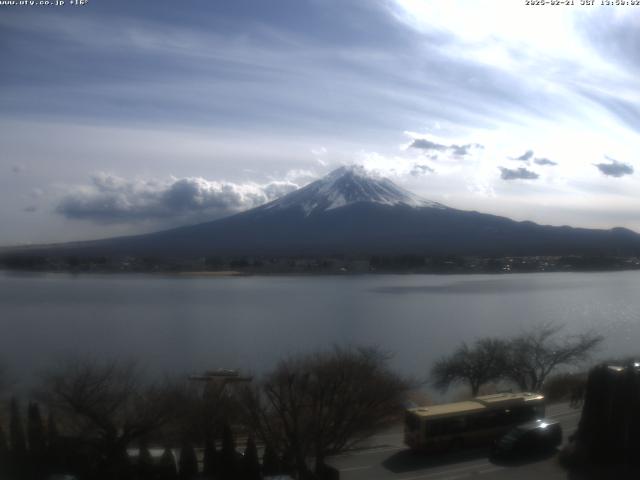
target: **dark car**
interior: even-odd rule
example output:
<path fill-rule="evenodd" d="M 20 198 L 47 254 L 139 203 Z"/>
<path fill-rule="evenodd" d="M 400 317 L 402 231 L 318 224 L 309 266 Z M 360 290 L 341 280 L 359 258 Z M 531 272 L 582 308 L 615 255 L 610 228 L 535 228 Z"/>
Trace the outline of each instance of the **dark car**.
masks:
<path fill-rule="evenodd" d="M 562 430 L 559 423 L 555 421 L 546 419 L 540 419 L 517 426 L 511 430 L 497 441 L 492 450 L 492 456 L 495 458 L 519 458 L 553 452 L 562 442 Z"/>

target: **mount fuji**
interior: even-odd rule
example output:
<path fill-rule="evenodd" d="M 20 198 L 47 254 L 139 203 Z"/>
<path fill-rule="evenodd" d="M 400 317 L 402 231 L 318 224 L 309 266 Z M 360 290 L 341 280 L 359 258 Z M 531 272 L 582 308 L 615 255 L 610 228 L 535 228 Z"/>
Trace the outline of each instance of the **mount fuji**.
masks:
<path fill-rule="evenodd" d="M 446 255 L 483 255 L 516 256 L 580 254 L 640 254 L 640 235 L 623 228 L 603 230 L 538 225 L 529 221 L 519 222 L 503 217 L 455 209 L 421 198 L 386 179 L 369 174 L 359 167 L 343 167 L 308 185 L 267 204 L 215 221 L 143 235 L 29 248 L 29 252 L 39 251 L 51 255 L 119 255 L 181 257 L 216 255 L 282 256 L 346 254 L 350 255 L 399 254 Z"/>
<path fill-rule="evenodd" d="M 292 208 L 301 209 L 307 216 L 361 202 L 383 205 L 397 206 L 447 208 L 442 205 L 423 199 L 408 191 L 396 185 L 388 179 L 375 176 L 366 172 L 363 167 L 355 166 L 343 167 L 333 171 L 323 178 L 266 205 L 258 207 L 258 211 L 272 211 Z"/>

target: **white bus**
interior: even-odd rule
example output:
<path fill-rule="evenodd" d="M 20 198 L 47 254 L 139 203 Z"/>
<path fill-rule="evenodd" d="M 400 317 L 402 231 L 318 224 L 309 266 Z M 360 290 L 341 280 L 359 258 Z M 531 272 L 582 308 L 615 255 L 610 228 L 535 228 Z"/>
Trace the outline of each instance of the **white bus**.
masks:
<path fill-rule="evenodd" d="M 544 395 L 532 393 L 503 393 L 477 397 L 473 400 L 408 409 L 405 414 L 405 444 L 414 450 L 443 451 L 457 449 L 467 446 L 477 446 L 489 444 L 501 436 L 514 426 L 538 418 L 543 418 L 545 411 Z"/>

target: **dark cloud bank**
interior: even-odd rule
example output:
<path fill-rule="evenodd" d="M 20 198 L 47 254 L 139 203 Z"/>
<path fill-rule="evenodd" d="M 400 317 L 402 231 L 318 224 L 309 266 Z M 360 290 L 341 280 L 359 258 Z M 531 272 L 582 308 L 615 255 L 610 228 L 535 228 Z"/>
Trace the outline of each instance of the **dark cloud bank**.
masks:
<path fill-rule="evenodd" d="M 534 162 L 535 163 L 542 166 L 556 166 L 558 163 L 554 161 L 550 160 L 546 158 L 536 158 L 535 157 Z"/>
<path fill-rule="evenodd" d="M 263 184 L 250 183 L 242 184 L 227 182 L 215 182 L 197 177 L 174 179 L 165 182 L 136 180 L 129 180 L 106 174 L 99 174 L 92 177 L 90 185 L 78 187 L 63 197 L 55 210 L 67 218 L 89 220 L 100 223 L 129 223 L 157 219 L 187 218 L 192 215 L 201 214 L 209 215 L 213 218 L 223 216 L 258 206 L 297 189 L 298 185 L 286 181 Z"/>
<path fill-rule="evenodd" d="M 528 162 L 533 156 L 534 154 L 533 150 L 527 150 L 525 153 L 517 157 L 512 158 L 513 160 L 520 161 Z"/>
<path fill-rule="evenodd" d="M 457 156 L 464 156 L 470 153 L 471 148 L 484 148 L 479 144 L 472 144 L 458 145 L 454 144 L 448 145 L 441 144 L 425 139 L 415 139 L 410 146 L 410 148 L 414 148 L 426 151 L 449 152 Z"/>
<path fill-rule="evenodd" d="M 594 164 L 600 171 L 604 175 L 618 178 L 626 175 L 630 175 L 634 173 L 634 169 L 631 165 L 618 161 L 609 157 L 606 157 L 609 163 L 604 163 Z"/>
<path fill-rule="evenodd" d="M 536 165 L 547 166 L 554 166 L 558 163 L 547 158 L 534 158 L 534 150 L 528 150 L 521 155 L 517 157 L 511 157 L 511 160 L 526 162 L 528 163 L 531 159 Z"/>
<path fill-rule="evenodd" d="M 511 169 L 503 167 L 499 167 L 501 174 L 501 178 L 504 180 L 511 180 L 522 179 L 531 180 L 538 179 L 539 175 L 534 172 L 522 167 L 515 169 Z"/>

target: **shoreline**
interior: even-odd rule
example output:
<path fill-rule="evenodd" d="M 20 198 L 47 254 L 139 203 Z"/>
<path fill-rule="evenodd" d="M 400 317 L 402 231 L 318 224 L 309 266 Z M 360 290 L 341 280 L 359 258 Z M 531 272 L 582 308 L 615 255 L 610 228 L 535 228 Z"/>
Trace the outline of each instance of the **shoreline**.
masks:
<path fill-rule="evenodd" d="M 152 273 L 161 275 L 174 276 L 203 277 L 221 277 L 244 276 L 248 276 L 252 274 L 233 270 L 226 270 L 224 271 L 190 271 L 168 272 L 139 272 L 142 273 Z"/>
<path fill-rule="evenodd" d="M 181 271 L 112 270 L 37 270 L 0 268 L 0 274 L 30 275 L 47 274 L 60 274 L 77 276 L 84 275 L 88 276 L 97 275 L 147 275 L 157 277 L 184 278 L 218 278 L 241 277 L 285 277 L 289 276 L 302 277 L 324 277 L 328 276 L 343 277 L 384 276 L 410 276 L 414 275 L 437 276 L 483 275 L 492 276 L 501 276 L 535 274 L 553 274 L 557 273 L 572 274 L 589 274 L 623 272 L 638 272 L 640 268 L 596 269 L 569 269 L 521 271 L 492 271 L 470 270 L 432 271 L 410 271 L 406 270 L 390 271 L 327 271 L 323 272 L 297 271 L 245 271 L 231 270 L 209 271 L 203 270 L 191 271 L 187 270 Z"/>

